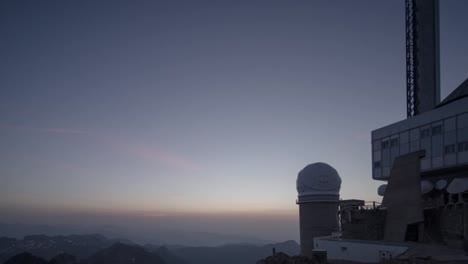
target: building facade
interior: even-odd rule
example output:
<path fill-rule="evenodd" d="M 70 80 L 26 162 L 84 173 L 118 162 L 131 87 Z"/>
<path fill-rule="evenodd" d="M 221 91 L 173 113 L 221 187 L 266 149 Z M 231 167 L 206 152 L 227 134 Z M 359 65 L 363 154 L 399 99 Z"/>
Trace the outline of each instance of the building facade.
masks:
<path fill-rule="evenodd" d="M 372 131 L 372 175 L 374 180 L 384 180 L 388 179 L 394 161 L 396 157 L 412 152 L 421 150 L 425 150 L 425 155 L 420 162 L 422 174 L 429 172 L 444 169 L 468 166 L 468 97 L 462 97 L 424 113 L 408 119 Z"/>

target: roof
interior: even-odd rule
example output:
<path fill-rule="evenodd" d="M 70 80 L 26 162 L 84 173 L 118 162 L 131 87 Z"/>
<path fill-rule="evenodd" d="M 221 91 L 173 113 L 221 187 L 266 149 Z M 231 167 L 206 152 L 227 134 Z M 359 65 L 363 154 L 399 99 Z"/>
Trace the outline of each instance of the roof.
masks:
<path fill-rule="evenodd" d="M 467 79 L 461 84 L 451 93 L 437 106 L 440 106 L 445 105 L 452 102 L 465 97 L 468 97 L 468 79 Z"/>

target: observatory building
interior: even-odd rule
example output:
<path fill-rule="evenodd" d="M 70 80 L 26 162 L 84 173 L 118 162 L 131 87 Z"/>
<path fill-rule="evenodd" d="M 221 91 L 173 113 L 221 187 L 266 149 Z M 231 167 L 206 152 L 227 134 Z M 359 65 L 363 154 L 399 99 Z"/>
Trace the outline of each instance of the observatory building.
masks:
<path fill-rule="evenodd" d="M 407 118 L 372 131 L 371 136 L 371 179 L 383 182 L 376 192 L 382 197 L 382 204 L 375 202 L 371 205 L 362 200 L 338 200 L 341 181 L 336 171 L 328 165 L 319 163 L 309 165 L 300 172 L 297 181 L 297 189 L 299 197 L 301 254 L 309 256 L 316 250 L 326 250 L 329 258 L 365 262 L 376 262 L 405 255 L 437 259 L 468 261 L 468 167 L 468 78 L 449 95 L 440 101 L 439 51 L 439 0 L 406 0 L 406 72 Z M 336 216 L 338 206 L 339 234 L 330 235 L 336 228 Z"/>
<path fill-rule="evenodd" d="M 379 187 L 378 194 L 383 196 L 382 206 L 386 211 L 386 225 L 383 238 L 387 240 L 424 242 L 434 244 L 448 245 L 452 247 L 468 249 L 468 78 L 448 96 L 440 102 L 439 53 L 439 0 L 406 0 L 407 118 L 400 121 L 372 131 L 372 179 L 387 182 Z M 397 235 L 397 229 L 402 229 L 401 234 Z M 412 217 L 408 216 L 411 211 Z"/>
<path fill-rule="evenodd" d="M 338 216 L 339 193 L 341 185 L 341 178 L 335 169 L 326 163 L 314 163 L 308 165 L 299 172 L 296 183 L 298 198 L 296 202 L 299 206 L 300 228 L 300 234 L 301 254 L 307 256 L 312 256 L 312 251 L 314 247 L 313 241 L 314 237 L 318 237 L 331 235 L 335 231 L 339 231 Z"/>

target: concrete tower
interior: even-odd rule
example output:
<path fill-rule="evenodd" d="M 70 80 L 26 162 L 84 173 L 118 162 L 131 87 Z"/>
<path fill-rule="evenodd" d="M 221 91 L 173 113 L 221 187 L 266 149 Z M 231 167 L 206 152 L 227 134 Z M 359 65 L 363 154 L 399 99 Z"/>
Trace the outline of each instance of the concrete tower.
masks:
<path fill-rule="evenodd" d="M 296 184 L 298 195 L 297 203 L 299 207 L 301 255 L 312 257 L 313 239 L 315 237 L 331 235 L 332 232 L 338 230 L 338 213 L 339 193 L 341 185 L 341 179 L 336 170 L 328 164 L 322 163 L 316 163 L 308 165 L 299 172 Z"/>

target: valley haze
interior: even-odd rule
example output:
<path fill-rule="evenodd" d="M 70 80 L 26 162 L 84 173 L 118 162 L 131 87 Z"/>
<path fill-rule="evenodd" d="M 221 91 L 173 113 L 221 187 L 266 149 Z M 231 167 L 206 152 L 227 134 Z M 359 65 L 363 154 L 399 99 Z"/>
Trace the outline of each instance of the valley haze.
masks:
<path fill-rule="evenodd" d="M 296 213 L 287 211 L 255 213 L 249 212 L 199 213 L 165 213 L 133 212 L 127 214 L 114 212 L 110 213 L 96 212 L 92 213 L 88 211 L 82 212 L 36 212 L 32 214 L 28 211 L 22 213 L 20 218 L 5 215 L 0 222 L 0 235 L 10 236 L 20 238 L 27 235 L 36 234 L 58 235 L 67 234 L 80 234 L 97 233 L 112 237 L 118 237 L 127 238 L 139 243 L 198 245 L 212 246 L 233 243 L 245 243 L 260 244 L 290 240 L 298 240 L 299 234 Z M 260 221 L 263 225 L 257 226 Z"/>

